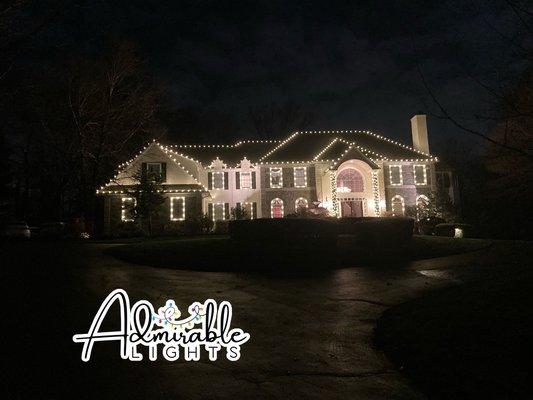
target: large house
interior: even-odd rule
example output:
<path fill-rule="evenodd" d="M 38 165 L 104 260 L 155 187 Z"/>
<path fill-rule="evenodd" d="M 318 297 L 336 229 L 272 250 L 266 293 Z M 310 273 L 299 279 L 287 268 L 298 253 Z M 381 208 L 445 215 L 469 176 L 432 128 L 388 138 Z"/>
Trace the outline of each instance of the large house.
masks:
<path fill-rule="evenodd" d="M 137 170 L 162 176 L 162 191 L 167 199 L 159 222 L 170 224 L 207 213 L 214 221 L 231 219 L 231 209 L 239 206 L 245 209 L 248 218 L 281 218 L 303 207 L 328 209 L 330 215 L 339 217 L 352 216 L 365 216 L 404 215 L 406 207 L 429 201 L 429 195 L 443 179 L 437 179 L 437 157 L 431 155 L 429 150 L 426 115 L 416 115 L 411 119 L 413 146 L 408 146 L 368 131 L 350 130 L 320 131 L 298 131 L 281 140 L 244 140 L 228 145 L 213 144 L 165 145 L 153 141 L 131 160 L 121 165 L 115 177 L 97 192 L 105 197 L 104 221 L 105 233 L 111 233 L 121 225 L 128 224 L 131 220 L 128 210 L 135 199 L 127 195 L 128 187 L 137 183 L 133 177 Z M 454 197 L 453 186 L 448 178 L 449 194 Z M 450 173 L 442 171 L 443 177 Z"/>

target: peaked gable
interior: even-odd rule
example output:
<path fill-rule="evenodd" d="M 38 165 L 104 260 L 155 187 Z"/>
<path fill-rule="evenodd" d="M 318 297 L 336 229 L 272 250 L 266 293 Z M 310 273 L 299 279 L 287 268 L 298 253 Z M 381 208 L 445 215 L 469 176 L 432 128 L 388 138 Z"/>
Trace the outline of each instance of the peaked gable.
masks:
<path fill-rule="evenodd" d="M 200 185 L 202 189 L 207 190 L 198 180 L 198 167 L 192 160 L 187 159 L 180 155 L 172 152 L 156 142 L 152 142 L 134 158 L 126 163 L 122 164 L 120 170 L 114 178 L 106 186 L 116 185 L 121 186 L 132 185 L 137 183 L 133 177 L 142 167 L 143 163 L 166 163 L 166 178 L 164 184 L 173 185 Z"/>

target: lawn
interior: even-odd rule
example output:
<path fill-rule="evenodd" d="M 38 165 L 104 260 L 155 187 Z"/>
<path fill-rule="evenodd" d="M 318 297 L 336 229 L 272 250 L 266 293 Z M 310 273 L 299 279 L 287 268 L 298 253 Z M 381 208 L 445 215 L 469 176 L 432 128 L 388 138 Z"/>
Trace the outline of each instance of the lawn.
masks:
<path fill-rule="evenodd" d="M 265 243 L 256 245 L 253 249 L 233 241 L 227 236 L 211 236 L 170 239 L 147 239 L 111 247 L 106 252 L 122 260 L 133 263 L 168 268 L 208 270 L 247 270 L 268 268 L 274 265 L 287 265 L 295 267 L 314 266 L 324 268 L 332 268 L 369 265 L 388 266 L 393 259 L 396 265 L 400 260 L 406 263 L 413 260 L 438 257 L 478 250 L 489 245 L 487 241 L 472 239 L 460 239 L 414 236 L 410 248 L 400 249 L 371 249 L 358 247 L 349 235 L 340 235 L 336 248 L 319 249 L 303 246 L 294 246 L 290 243 L 282 249 Z"/>
<path fill-rule="evenodd" d="M 532 398 L 533 394 L 530 372 L 531 339 L 533 335 L 533 314 L 530 309 L 533 284 L 533 273 L 527 269 L 523 269 L 518 273 L 466 284 L 453 288 L 442 290 L 387 310 L 379 321 L 376 330 L 377 343 L 389 358 L 419 386 L 430 398 L 443 399 L 503 398 L 507 399 Z"/>

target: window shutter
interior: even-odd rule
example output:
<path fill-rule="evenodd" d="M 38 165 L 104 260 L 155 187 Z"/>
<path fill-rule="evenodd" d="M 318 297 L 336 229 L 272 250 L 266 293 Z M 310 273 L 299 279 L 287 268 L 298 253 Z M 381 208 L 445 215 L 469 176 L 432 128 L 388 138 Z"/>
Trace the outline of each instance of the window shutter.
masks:
<path fill-rule="evenodd" d="M 229 186 L 229 174 L 228 172 L 224 172 L 224 189 L 227 190 Z"/>
<path fill-rule="evenodd" d="M 213 187 L 212 172 L 208 172 L 208 188 L 210 191 Z M 211 202 L 210 205 L 212 206 Z"/>
<path fill-rule="evenodd" d="M 236 189 L 240 189 L 240 172 L 236 172 L 235 174 L 236 180 Z"/>
<path fill-rule="evenodd" d="M 224 203 L 225 212 L 225 216 L 224 218 L 225 220 L 229 220 L 230 218 L 230 210 L 229 203 Z"/>
<path fill-rule="evenodd" d="M 265 172 L 264 176 L 266 177 L 265 182 L 265 186 L 266 188 L 270 188 L 270 169 L 266 169 L 268 170 L 268 173 Z"/>
<path fill-rule="evenodd" d="M 141 168 L 141 177 L 144 178 L 146 177 L 147 171 L 147 163 L 143 162 Z"/>
<path fill-rule="evenodd" d="M 255 219 L 257 218 L 257 204 L 258 203 L 254 202 L 252 204 L 252 218 Z"/>
<path fill-rule="evenodd" d="M 166 182 L 166 177 L 167 167 L 166 169 L 167 164 L 165 163 L 161 163 L 161 182 Z"/>
<path fill-rule="evenodd" d="M 256 172 L 254 171 L 252 171 L 251 175 L 252 181 L 251 186 L 252 184 L 252 189 L 256 189 Z"/>
<path fill-rule="evenodd" d="M 211 220 L 213 220 L 213 203 L 208 203 L 208 215 Z"/>

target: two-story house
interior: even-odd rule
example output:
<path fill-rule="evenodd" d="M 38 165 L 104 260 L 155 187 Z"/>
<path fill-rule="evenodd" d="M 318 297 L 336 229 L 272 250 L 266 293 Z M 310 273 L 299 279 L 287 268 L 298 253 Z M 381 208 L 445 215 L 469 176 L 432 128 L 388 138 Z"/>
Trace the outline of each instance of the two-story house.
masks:
<path fill-rule="evenodd" d="M 214 221 L 231 219 L 231 209 L 237 206 L 244 208 L 249 218 L 281 218 L 296 211 L 301 207 L 324 207 L 333 217 L 360 216 L 404 215 L 405 207 L 428 201 L 430 192 L 437 189 L 436 167 L 437 158 L 429 153 L 426 115 L 416 115 L 411 120 L 413 144 L 408 146 L 368 131 L 346 130 L 324 131 L 298 131 L 279 141 L 257 140 L 245 140 L 229 145 L 192 144 L 164 145 L 153 141 L 131 160 L 119 166 L 116 176 L 97 192 L 105 197 L 104 225 L 106 233 L 111 233 L 117 225 L 130 223 L 127 204 L 136 200 L 127 196 L 125 188 L 136 183 L 133 177 L 138 169 L 163 176 L 162 192 L 167 197 L 162 218 L 171 223 L 206 213 Z"/>

